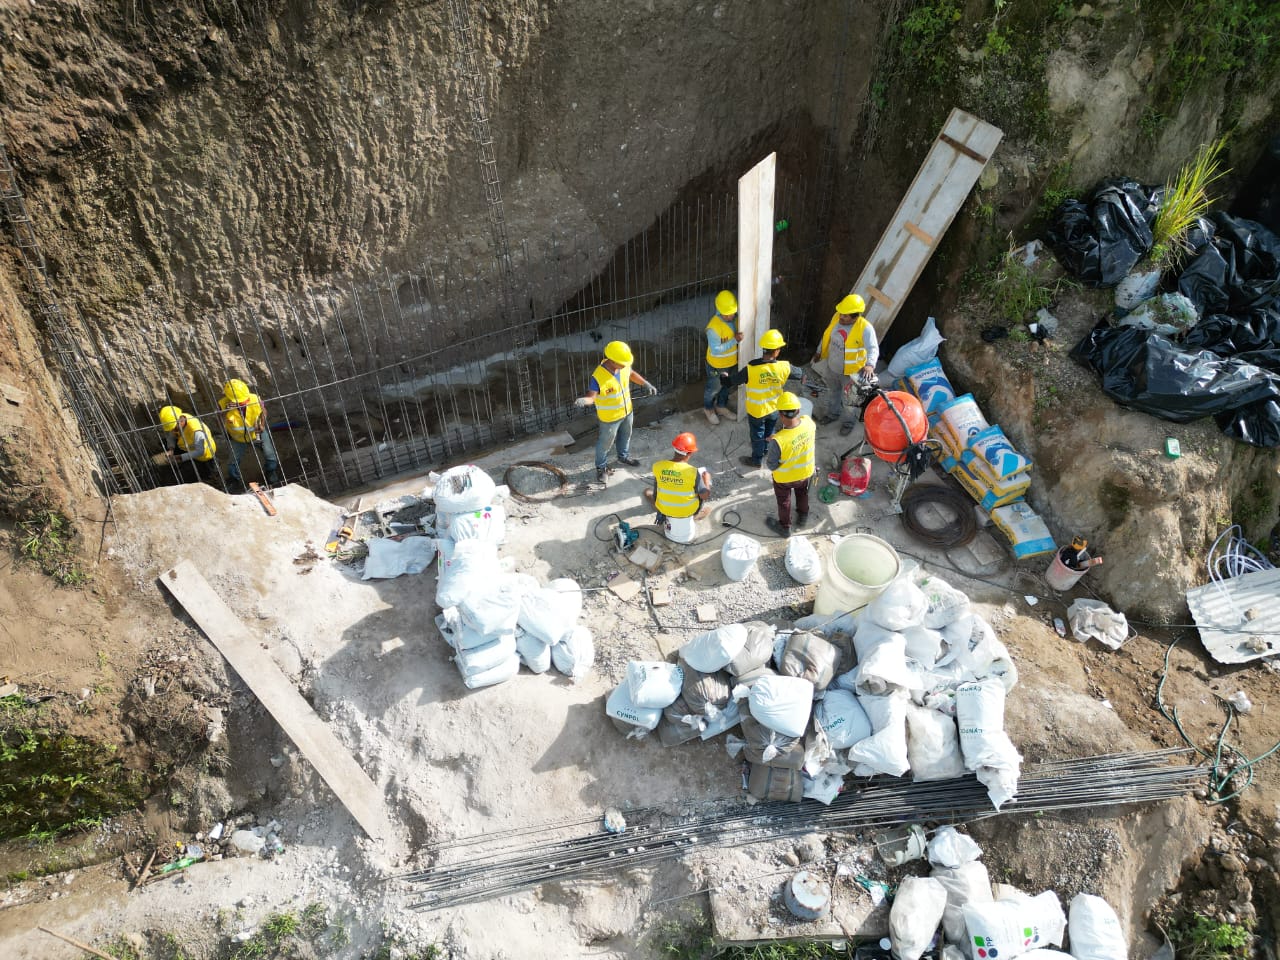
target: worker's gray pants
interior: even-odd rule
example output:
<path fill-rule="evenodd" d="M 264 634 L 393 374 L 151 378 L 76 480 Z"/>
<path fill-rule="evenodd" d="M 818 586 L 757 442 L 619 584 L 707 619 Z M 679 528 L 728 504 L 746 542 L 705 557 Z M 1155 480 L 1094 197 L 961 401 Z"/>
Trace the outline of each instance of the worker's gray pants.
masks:
<path fill-rule="evenodd" d="M 246 453 L 254 446 L 261 448 L 261 460 L 266 482 L 273 484 L 278 482 L 279 478 L 278 472 L 279 468 L 278 456 L 270 432 L 265 430 L 256 443 L 248 443 L 231 439 L 232 455 L 227 474 L 232 481 L 243 482 L 240 464 Z"/>

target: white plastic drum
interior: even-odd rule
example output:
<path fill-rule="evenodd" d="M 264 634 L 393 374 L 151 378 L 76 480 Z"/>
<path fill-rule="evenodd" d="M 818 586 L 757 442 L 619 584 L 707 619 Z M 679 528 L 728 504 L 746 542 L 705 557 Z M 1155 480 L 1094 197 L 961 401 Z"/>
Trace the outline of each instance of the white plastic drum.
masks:
<path fill-rule="evenodd" d="M 869 534 L 852 534 L 837 544 L 830 561 L 825 565 L 824 574 L 818 588 L 813 613 L 821 615 L 854 611 L 866 605 L 888 586 L 898 575 L 901 569 L 901 561 L 895 549 L 884 540 Z"/>

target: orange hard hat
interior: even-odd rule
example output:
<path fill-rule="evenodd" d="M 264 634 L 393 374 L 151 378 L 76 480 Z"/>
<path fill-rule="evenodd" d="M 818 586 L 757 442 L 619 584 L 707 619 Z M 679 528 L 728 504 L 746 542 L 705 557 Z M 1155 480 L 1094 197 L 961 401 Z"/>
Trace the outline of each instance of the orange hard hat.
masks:
<path fill-rule="evenodd" d="M 697 452 L 696 436 L 690 432 L 683 432 L 676 436 L 673 441 L 672 445 L 675 450 L 681 453 L 690 454 Z"/>

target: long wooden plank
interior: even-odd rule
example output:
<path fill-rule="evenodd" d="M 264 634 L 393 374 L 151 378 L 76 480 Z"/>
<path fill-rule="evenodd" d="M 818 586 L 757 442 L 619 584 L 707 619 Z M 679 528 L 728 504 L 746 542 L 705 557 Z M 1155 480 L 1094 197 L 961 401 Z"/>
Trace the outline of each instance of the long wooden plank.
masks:
<path fill-rule="evenodd" d="M 210 639 L 369 836 L 377 840 L 392 840 L 393 834 L 382 794 L 297 690 L 227 604 L 216 593 L 189 560 L 183 560 L 159 577 L 162 583 Z"/>
<path fill-rule="evenodd" d="M 867 302 L 866 316 L 881 337 L 889 328 L 941 239 L 1002 139 L 1002 130 L 961 110 L 953 109 L 851 292 L 860 294 Z"/>
<path fill-rule="evenodd" d="M 761 355 L 759 340 L 770 324 L 776 154 L 771 153 L 738 180 L 738 328 L 743 334 L 738 353 L 739 369 Z M 736 417 L 740 420 L 745 416 L 744 387 L 739 387 Z"/>

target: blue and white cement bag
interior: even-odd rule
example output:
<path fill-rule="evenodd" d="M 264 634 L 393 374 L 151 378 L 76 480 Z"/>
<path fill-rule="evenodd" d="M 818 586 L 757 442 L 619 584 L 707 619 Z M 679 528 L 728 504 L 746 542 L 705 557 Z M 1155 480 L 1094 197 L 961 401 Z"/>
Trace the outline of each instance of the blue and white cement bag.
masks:
<path fill-rule="evenodd" d="M 999 425 L 992 425 L 974 436 L 967 450 L 962 453 L 963 462 L 969 464 L 974 458 L 979 458 L 989 466 L 992 473 L 997 479 L 1006 479 L 1031 468 L 1032 462 L 1016 450 L 1008 440 Z"/>
<path fill-rule="evenodd" d="M 940 408 L 939 413 L 942 422 L 951 433 L 956 447 L 962 451 L 967 448 L 974 437 L 990 426 L 986 420 L 972 394 L 963 394 Z"/>
<path fill-rule="evenodd" d="M 910 389 L 921 401 L 926 413 L 931 415 L 939 412 L 945 406 L 957 398 L 954 389 L 942 367 L 941 361 L 935 358 L 907 370 L 905 378 Z"/>

